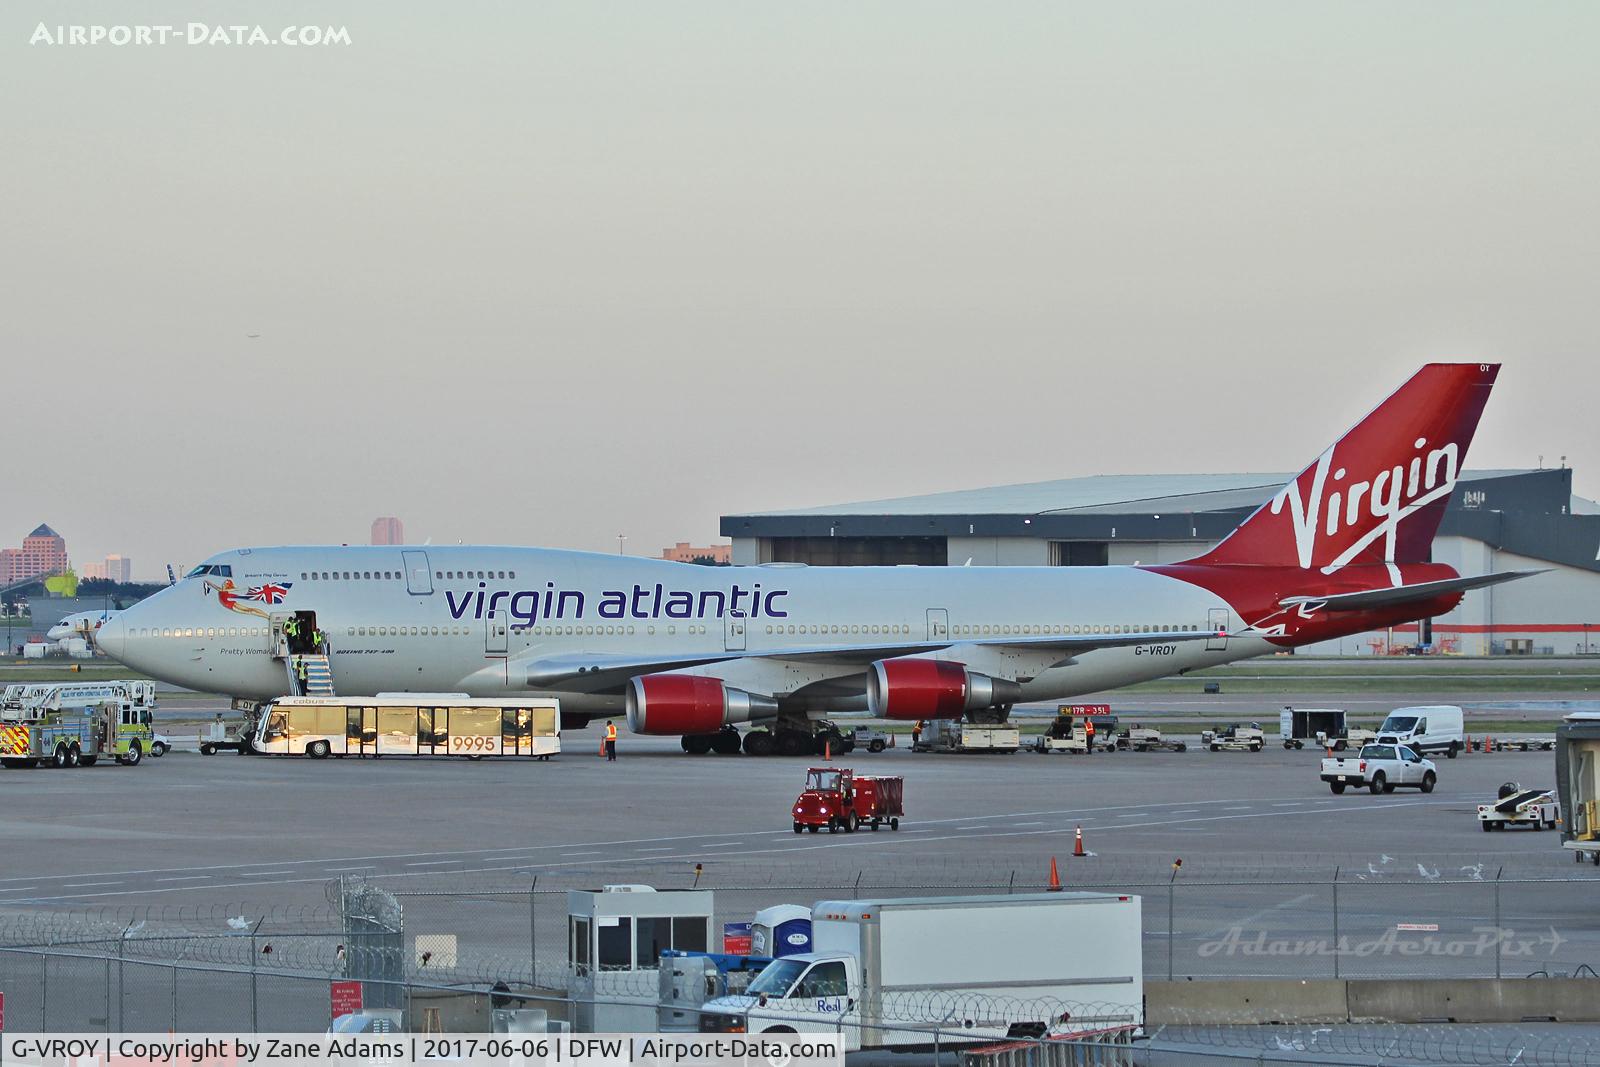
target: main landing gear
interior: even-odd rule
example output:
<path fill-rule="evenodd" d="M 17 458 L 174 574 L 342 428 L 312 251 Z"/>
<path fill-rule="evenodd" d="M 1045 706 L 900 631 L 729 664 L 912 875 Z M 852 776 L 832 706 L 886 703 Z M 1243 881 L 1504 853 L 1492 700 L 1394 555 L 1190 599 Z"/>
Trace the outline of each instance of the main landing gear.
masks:
<path fill-rule="evenodd" d="M 819 756 L 829 753 L 837 755 L 850 752 L 854 747 L 853 739 L 830 722 L 805 720 L 791 721 L 781 719 L 772 724 L 750 729 L 742 737 L 735 727 L 729 726 L 716 733 L 682 736 L 681 745 L 686 753 L 698 755 L 713 752 L 720 754 L 734 754 L 740 751 L 752 756 Z"/>

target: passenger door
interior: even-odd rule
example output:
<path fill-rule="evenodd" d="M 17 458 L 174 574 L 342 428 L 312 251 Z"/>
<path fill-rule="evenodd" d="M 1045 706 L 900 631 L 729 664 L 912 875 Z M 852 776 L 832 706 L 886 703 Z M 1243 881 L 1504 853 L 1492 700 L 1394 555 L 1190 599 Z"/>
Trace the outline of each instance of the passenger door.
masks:
<path fill-rule="evenodd" d="M 1208 629 L 1214 635 L 1219 634 L 1223 635 L 1209 637 L 1206 644 L 1206 651 L 1225 651 L 1227 647 L 1227 634 L 1230 629 L 1230 612 L 1224 608 L 1213 608 L 1208 611 Z"/>
<path fill-rule="evenodd" d="M 743 612 L 730 610 L 724 617 L 725 625 L 725 651 L 746 651 L 746 637 L 747 620 Z"/>
<path fill-rule="evenodd" d="M 936 608 L 928 608 L 926 612 L 927 638 L 930 642 L 941 641 L 948 641 L 950 636 L 949 618 L 948 609 Z"/>
<path fill-rule="evenodd" d="M 431 595 L 433 591 L 432 574 L 427 553 L 419 550 L 406 550 L 401 553 L 405 570 L 408 592 L 413 595 Z"/>
<path fill-rule="evenodd" d="M 486 655 L 493 657 L 497 656 L 502 657 L 507 655 L 508 645 L 507 628 L 507 622 L 501 613 L 497 612 L 485 620 L 485 647 Z"/>

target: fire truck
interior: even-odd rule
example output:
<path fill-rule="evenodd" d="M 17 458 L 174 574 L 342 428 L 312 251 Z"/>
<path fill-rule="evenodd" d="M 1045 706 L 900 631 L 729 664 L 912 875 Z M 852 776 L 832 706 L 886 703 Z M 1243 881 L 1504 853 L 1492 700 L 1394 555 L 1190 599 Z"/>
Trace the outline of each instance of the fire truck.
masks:
<path fill-rule="evenodd" d="M 95 765 L 102 756 L 115 758 L 120 764 L 137 765 L 155 745 L 149 710 L 129 704 L 108 701 L 96 707 L 38 711 L 28 717 L 8 717 L 0 721 L 0 765 L 11 768 L 51 765 L 62 768 Z"/>
<path fill-rule="evenodd" d="M 805 788 L 792 806 L 793 830 L 797 835 L 805 830 L 815 833 L 825 826 L 831 834 L 840 830 L 853 834 L 860 825 L 868 825 L 875 832 L 883 822 L 896 831 L 903 813 L 903 781 L 902 777 L 856 775 L 850 768 L 814 767 L 808 771 Z"/>

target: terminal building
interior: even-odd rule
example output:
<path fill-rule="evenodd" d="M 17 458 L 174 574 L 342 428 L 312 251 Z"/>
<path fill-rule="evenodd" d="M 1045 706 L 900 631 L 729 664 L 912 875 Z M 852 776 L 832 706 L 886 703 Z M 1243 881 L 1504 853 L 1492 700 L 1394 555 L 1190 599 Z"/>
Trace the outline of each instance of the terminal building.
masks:
<path fill-rule="evenodd" d="M 1289 473 L 1096 476 L 774 512 L 723 516 L 720 533 L 732 540 L 734 564 L 785 562 L 814 565 L 1075 566 L 1176 562 L 1202 554 L 1289 481 Z M 1572 470 L 1471 470 L 1462 474 L 1434 542 L 1432 558 L 1467 576 L 1503 570 L 1544 570 L 1532 577 L 1467 593 L 1458 609 L 1429 623 L 1308 647 L 1308 654 L 1387 654 L 1415 648 L 1458 654 L 1600 654 L 1600 504 L 1572 494 Z"/>

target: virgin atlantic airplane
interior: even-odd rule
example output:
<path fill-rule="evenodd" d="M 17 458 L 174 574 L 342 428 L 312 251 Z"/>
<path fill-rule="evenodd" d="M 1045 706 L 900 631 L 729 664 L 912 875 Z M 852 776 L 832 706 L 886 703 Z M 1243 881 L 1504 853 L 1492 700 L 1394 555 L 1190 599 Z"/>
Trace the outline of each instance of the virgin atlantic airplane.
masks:
<path fill-rule="evenodd" d="M 1427 558 L 1499 367 L 1491 364 L 1431 364 L 1423 368 L 1205 555 L 1177 564 L 1061 568 L 811 567 L 777 564 L 726 569 L 565 550 L 492 546 L 239 548 L 215 555 L 172 586 L 103 623 L 97 644 L 115 659 L 164 681 L 259 703 L 290 693 L 298 656 L 282 633 L 290 617 L 328 636 L 321 687 L 349 694 L 402 691 L 557 697 L 568 728 L 621 712 L 637 733 L 682 736 L 686 751 L 738 751 L 740 722 L 771 727 L 744 735 L 747 751 L 804 752 L 827 712 L 865 709 L 889 719 L 1004 720 L 1014 703 L 1066 698 L 1435 616 L 1455 608 L 1465 591 L 1533 573 L 1505 572 L 1465 577 Z"/>

